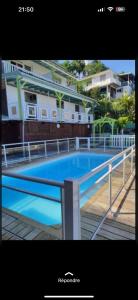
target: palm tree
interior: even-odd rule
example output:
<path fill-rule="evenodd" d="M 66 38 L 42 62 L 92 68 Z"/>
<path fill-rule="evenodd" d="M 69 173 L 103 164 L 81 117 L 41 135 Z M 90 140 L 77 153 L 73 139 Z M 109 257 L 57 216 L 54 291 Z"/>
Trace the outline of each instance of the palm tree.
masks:
<path fill-rule="evenodd" d="M 119 117 L 117 121 L 118 126 L 121 128 L 122 134 L 123 134 L 124 129 L 127 123 L 128 123 L 129 117 L 125 116 L 121 116 L 123 117 Z"/>

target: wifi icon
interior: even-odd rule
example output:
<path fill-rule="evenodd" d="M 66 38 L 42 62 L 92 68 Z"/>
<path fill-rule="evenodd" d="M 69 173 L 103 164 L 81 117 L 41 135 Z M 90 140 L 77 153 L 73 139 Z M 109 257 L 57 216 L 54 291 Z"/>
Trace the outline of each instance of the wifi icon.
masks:
<path fill-rule="evenodd" d="M 111 11 L 115 8 L 111 7 L 106 8 L 111 12 Z"/>

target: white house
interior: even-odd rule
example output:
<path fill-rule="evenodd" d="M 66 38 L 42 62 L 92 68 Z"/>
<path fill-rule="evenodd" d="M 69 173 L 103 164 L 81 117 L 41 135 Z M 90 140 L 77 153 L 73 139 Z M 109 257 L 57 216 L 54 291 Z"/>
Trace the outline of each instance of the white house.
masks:
<path fill-rule="evenodd" d="M 3 97 L 3 120 L 34 120 L 46 122 L 55 122 L 74 123 L 89 124 L 93 119 L 93 115 L 88 113 L 88 109 L 85 109 L 83 105 L 83 101 L 87 101 L 87 107 L 90 106 L 92 99 L 80 94 L 76 91 L 75 86 L 68 85 L 69 79 L 77 80 L 72 75 L 59 65 L 53 61 L 47 60 L 7 60 L 2 62 L 3 66 L 3 78 L 5 81 L 6 93 L 5 97 Z M 63 95 L 62 103 L 60 108 L 56 92 Z M 4 103 L 5 100 L 8 103 Z"/>
<path fill-rule="evenodd" d="M 124 94 L 126 91 L 129 95 L 134 89 L 135 82 L 134 75 L 131 73 L 127 73 L 117 74 L 115 73 L 110 69 L 98 73 L 90 76 L 85 77 L 79 81 L 84 82 L 85 90 L 85 91 L 89 91 L 95 88 L 100 88 L 101 95 L 102 94 L 104 94 L 111 99 L 112 98 L 118 98 Z"/>

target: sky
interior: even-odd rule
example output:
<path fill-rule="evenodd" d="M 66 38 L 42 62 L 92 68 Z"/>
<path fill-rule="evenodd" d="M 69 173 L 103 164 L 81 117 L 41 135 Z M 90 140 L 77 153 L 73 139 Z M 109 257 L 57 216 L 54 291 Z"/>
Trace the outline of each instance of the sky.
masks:
<path fill-rule="evenodd" d="M 131 73 L 135 74 L 135 60 L 101 60 L 106 66 L 112 69 L 112 71 L 116 72 L 118 73 L 123 71 L 126 72 L 133 72 Z M 62 63 L 64 61 L 62 60 L 58 61 Z"/>
<path fill-rule="evenodd" d="M 102 60 L 102 61 L 105 65 L 113 70 L 113 71 L 118 73 L 123 71 L 126 72 L 131 72 L 135 74 L 135 60 Z"/>

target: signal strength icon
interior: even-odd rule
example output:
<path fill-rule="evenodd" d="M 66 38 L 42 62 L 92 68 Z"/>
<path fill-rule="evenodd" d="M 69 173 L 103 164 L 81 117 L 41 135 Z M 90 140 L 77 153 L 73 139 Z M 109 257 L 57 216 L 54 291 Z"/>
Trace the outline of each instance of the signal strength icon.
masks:
<path fill-rule="evenodd" d="M 96 11 L 100 12 L 104 12 L 105 8 L 101 8 Z"/>
<path fill-rule="evenodd" d="M 111 12 L 114 8 L 115 7 L 108 7 L 107 9 Z"/>

